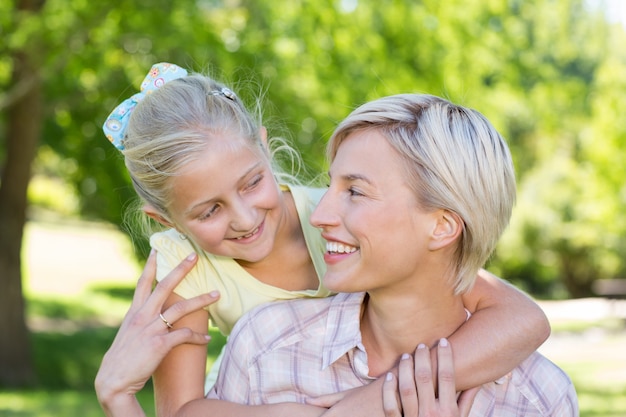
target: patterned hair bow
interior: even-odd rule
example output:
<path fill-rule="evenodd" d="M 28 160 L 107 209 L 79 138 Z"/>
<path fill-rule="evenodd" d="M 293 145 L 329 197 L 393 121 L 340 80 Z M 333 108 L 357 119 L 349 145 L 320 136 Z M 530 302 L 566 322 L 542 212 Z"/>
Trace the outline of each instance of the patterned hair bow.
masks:
<path fill-rule="evenodd" d="M 157 89 L 166 83 L 176 79 L 183 78 L 189 74 L 186 70 L 174 64 L 166 63 L 159 63 L 152 66 L 149 72 L 141 84 L 140 92 L 127 99 L 115 108 L 106 120 L 103 126 L 103 130 L 107 138 L 117 149 L 124 150 L 124 135 L 131 112 L 140 101 L 148 94 Z"/>

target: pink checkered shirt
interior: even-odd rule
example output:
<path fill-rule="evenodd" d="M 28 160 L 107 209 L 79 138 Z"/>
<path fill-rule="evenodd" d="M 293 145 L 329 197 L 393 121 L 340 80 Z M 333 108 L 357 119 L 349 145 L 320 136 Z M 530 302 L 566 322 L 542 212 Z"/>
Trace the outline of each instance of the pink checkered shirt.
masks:
<path fill-rule="evenodd" d="M 346 390 L 370 383 L 374 378 L 368 376 L 367 356 L 361 338 L 359 319 L 364 293 L 354 293 L 319 299 L 302 299 L 273 302 L 252 310 L 238 321 L 229 339 L 216 384 L 208 396 L 242 404 L 254 405 L 284 402 L 303 402 L 307 398 Z M 550 361 L 538 353 L 534 353 L 508 375 L 494 382 L 483 385 L 474 402 L 470 417 L 496 416 L 578 416 L 578 405 L 574 387 L 567 375 Z"/>

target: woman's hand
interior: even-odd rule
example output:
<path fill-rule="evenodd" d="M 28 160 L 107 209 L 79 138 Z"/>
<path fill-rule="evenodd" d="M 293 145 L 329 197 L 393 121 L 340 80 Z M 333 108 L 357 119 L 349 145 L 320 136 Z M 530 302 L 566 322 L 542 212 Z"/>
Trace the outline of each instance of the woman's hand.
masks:
<path fill-rule="evenodd" d="M 95 381 L 96 392 L 100 403 L 108 416 L 145 415 L 135 397 L 136 393 L 141 390 L 161 361 L 172 348 L 184 343 L 205 344 L 211 339 L 208 335 L 194 332 L 188 328 L 170 330 L 170 325 L 187 314 L 200 309 L 216 301 L 220 293 L 213 292 L 179 302 L 162 311 L 164 302 L 178 284 L 197 262 L 197 254 L 192 254 L 184 260 L 164 279 L 151 291 L 156 276 L 156 253 L 152 252 L 137 284 L 132 303 L 111 346 L 104 356 Z"/>
<path fill-rule="evenodd" d="M 438 349 L 438 397 L 435 396 L 435 389 L 433 382 L 430 356 L 428 348 L 422 344 L 417 347 L 414 357 L 414 365 L 412 355 L 403 355 L 398 368 L 398 379 L 391 373 L 387 374 L 383 387 L 383 406 L 386 417 L 419 417 L 423 416 L 440 417 L 468 417 L 475 396 L 481 387 L 473 388 L 462 393 L 458 399 L 455 390 L 454 368 L 451 348 L 446 339 L 441 339 Z"/>

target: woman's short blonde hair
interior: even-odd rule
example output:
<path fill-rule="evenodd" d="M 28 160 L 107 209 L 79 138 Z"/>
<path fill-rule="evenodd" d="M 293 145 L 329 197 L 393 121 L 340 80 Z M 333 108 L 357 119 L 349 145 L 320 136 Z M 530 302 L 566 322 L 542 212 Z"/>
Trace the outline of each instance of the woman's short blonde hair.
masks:
<path fill-rule="evenodd" d="M 453 263 L 456 271 L 455 289 L 458 294 L 472 288 L 477 273 L 492 253 L 502 233 L 508 224 L 516 197 L 515 173 L 511 156 L 506 142 L 486 118 L 478 112 L 452 103 L 436 96 L 420 94 L 401 94 L 378 99 L 358 107 L 337 127 L 330 140 L 327 149 L 329 160 L 333 160 L 342 141 L 350 134 L 358 130 L 373 129 L 382 134 L 399 154 L 404 162 L 408 180 L 422 208 L 428 210 L 445 209 L 455 213 L 463 220 L 464 226 Z"/>

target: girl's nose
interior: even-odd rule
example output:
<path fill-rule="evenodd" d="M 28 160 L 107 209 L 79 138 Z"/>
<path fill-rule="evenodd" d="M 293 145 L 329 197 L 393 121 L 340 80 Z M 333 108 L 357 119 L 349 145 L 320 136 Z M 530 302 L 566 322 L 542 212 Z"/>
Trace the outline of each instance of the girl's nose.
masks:
<path fill-rule="evenodd" d="M 233 206 L 232 213 L 231 228 L 236 231 L 243 232 L 251 231 L 256 225 L 256 211 L 254 207 L 249 205 L 244 201 L 240 201 L 235 205 Z"/>

